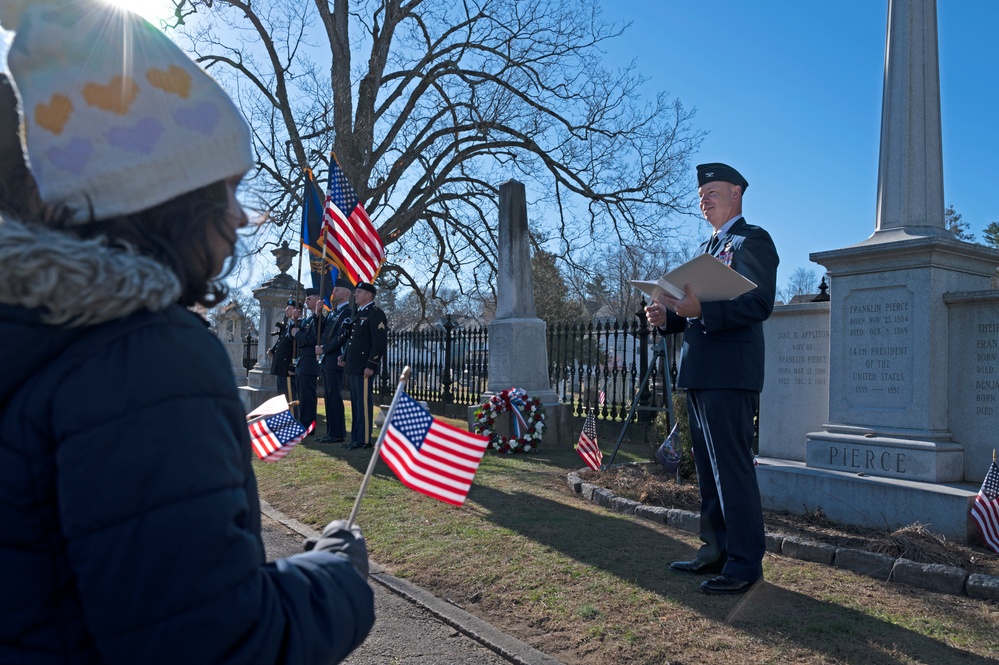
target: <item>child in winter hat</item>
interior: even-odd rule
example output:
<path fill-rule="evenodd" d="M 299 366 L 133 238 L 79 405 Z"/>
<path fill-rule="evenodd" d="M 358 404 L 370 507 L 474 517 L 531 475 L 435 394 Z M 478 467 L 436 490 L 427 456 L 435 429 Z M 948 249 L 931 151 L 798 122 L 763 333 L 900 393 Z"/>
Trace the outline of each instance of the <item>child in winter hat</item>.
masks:
<path fill-rule="evenodd" d="M 48 204 L 67 207 L 75 223 L 114 218 L 144 210 L 211 183 L 246 173 L 253 165 L 248 124 L 224 90 L 162 33 L 135 14 L 98 0 L 4 0 L 0 5 L 0 25 L 16 32 L 8 56 L 8 66 L 22 103 L 25 151 L 42 199 Z"/>

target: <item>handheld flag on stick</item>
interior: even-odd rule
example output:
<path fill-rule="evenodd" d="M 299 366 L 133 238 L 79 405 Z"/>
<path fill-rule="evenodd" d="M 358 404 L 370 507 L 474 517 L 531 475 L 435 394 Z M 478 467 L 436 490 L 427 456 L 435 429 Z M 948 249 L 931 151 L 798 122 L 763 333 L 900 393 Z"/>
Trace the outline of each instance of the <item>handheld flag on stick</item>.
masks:
<path fill-rule="evenodd" d="M 296 444 L 304 439 L 312 430 L 314 423 L 307 429 L 292 417 L 289 404 L 284 395 L 280 395 L 265 402 L 259 407 L 247 415 L 248 424 L 253 450 L 263 462 L 273 462 L 285 456 Z"/>
<path fill-rule="evenodd" d="M 355 285 L 359 282 L 373 282 L 385 258 L 384 244 L 334 156 L 330 164 L 329 179 L 323 221 L 326 232 L 324 238 L 331 258 L 343 271 L 346 277 Z"/>
<path fill-rule="evenodd" d="M 477 469 L 488 446 L 489 439 L 436 420 L 417 402 L 404 392 L 397 399 L 393 412 L 386 422 L 386 433 L 380 455 L 404 485 L 418 492 L 452 505 L 463 505 Z"/>
<path fill-rule="evenodd" d="M 327 254 L 323 241 L 324 196 L 315 181 L 311 169 L 306 168 L 305 188 L 303 193 L 302 224 L 301 236 L 303 248 L 307 250 L 313 289 L 318 289 L 327 307 L 331 306 L 330 299 L 339 270 L 333 258 Z"/>
<path fill-rule="evenodd" d="M 999 468 L 996 463 L 994 449 L 993 454 L 993 460 L 980 490 L 971 509 L 971 514 L 979 526 L 982 536 L 989 547 L 999 554 Z"/>
<path fill-rule="evenodd" d="M 656 453 L 656 459 L 664 468 L 668 473 L 675 473 L 679 467 L 682 457 L 682 447 L 679 432 L 679 423 L 675 423 L 670 433 L 658 449 Z"/>
<path fill-rule="evenodd" d="M 348 529 L 354 522 L 363 496 L 379 456 L 389 465 L 404 485 L 429 496 L 454 505 L 462 505 L 466 497 L 479 464 L 488 446 L 488 437 L 477 435 L 436 420 L 403 391 L 410 372 L 408 365 L 403 371 L 384 424 L 376 441 L 370 462 L 348 521 Z"/>
<path fill-rule="evenodd" d="M 602 461 L 602 455 L 597 442 L 597 435 L 594 416 L 591 409 L 584 422 L 582 432 L 576 445 L 575 449 L 589 467 L 594 470 L 600 470 Z"/>

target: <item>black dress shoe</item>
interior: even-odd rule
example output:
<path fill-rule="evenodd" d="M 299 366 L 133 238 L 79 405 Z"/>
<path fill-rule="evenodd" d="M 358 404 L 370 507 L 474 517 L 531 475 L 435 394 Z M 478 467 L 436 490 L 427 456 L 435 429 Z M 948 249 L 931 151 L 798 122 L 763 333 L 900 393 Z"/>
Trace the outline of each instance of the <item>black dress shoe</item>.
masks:
<path fill-rule="evenodd" d="M 327 443 L 333 443 L 333 439 L 330 437 L 326 436 L 318 439 L 317 442 L 326 444 Z"/>
<path fill-rule="evenodd" d="M 346 446 L 347 451 L 348 450 L 354 450 L 359 449 L 363 447 L 363 444 L 362 444 L 358 442 L 353 442 Z"/>
<path fill-rule="evenodd" d="M 678 561 L 670 564 L 670 569 L 679 572 L 698 574 L 716 574 L 721 572 L 724 566 L 723 562 L 706 563 L 695 558 L 690 561 Z"/>
<path fill-rule="evenodd" d="M 703 592 L 708 594 L 729 595 L 745 593 L 755 583 L 738 579 L 725 574 L 722 574 L 709 580 L 702 582 L 700 586 Z"/>

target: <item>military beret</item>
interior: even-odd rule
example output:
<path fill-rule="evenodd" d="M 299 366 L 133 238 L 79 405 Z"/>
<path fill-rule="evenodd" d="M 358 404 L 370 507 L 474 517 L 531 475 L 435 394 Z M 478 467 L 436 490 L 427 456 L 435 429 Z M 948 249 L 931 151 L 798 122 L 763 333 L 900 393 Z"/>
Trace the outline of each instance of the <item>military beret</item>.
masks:
<path fill-rule="evenodd" d="M 311 296 L 317 296 L 320 294 L 320 290 L 316 288 L 311 288 L 311 287 L 305 289 L 305 293 L 306 297 Z"/>
<path fill-rule="evenodd" d="M 356 289 L 366 291 L 372 294 L 376 294 L 376 290 L 375 286 L 369 283 L 364 282 L 360 282 L 356 285 Z"/>
<path fill-rule="evenodd" d="M 303 306 L 301 302 L 299 302 L 292 298 L 287 301 L 286 306 L 290 306 L 295 307 L 299 309 L 301 309 Z"/>
<path fill-rule="evenodd" d="M 731 183 L 740 186 L 743 192 L 748 188 L 748 181 L 735 169 L 723 163 L 709 163 L 696 166 L 699 187 L 709 182 L 716 181 L 722 181 Z"/>
<path fill-rule="evenodd" d="M 335 286 L 345 288 L 352 290 L 354 289 L 354 285 L 347 279 L 341 277 L 336 280 Z"/>

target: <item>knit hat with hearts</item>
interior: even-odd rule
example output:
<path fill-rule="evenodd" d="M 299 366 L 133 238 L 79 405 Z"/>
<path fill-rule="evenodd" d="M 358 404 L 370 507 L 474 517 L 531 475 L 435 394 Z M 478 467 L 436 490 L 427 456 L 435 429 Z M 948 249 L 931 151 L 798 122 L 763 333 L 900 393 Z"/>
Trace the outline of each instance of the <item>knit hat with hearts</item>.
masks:
<path fill-rule="evenodd" d="M 25 151 L 43 201 L 70 207 L 75 222 L 107 219 L 144 210 L 219 180 L 243 174 L 254 165 L 247 122 L 222 88 L 161 32 L 136 15 L 100 0 L 5 0 L 0 3 L 0 25 L 16 32 L 8 54 L 8 67 L 22 102 Z"/>

